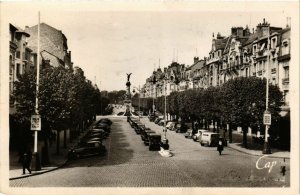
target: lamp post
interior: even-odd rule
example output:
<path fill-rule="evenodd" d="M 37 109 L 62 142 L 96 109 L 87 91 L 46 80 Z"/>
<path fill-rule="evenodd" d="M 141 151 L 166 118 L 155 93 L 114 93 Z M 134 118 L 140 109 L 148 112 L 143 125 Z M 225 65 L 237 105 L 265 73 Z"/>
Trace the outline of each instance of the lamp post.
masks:
<path fill-rule="evenodd" d="M 163 128 L 164 135 L 164 139 L 162 141 L 162 146 L 164 149 L 165 150 L 169 151 L 169 145 L 167 137 L 166 119 L 166 104 L 167 104 L 166 100 L 167 102 L 166 97 L 166 77 L 164 80 L 164 97 L 165 95 L 164 100 L 165 98 L 164 105 L 164 130 Z"/>
<path fill-rule="evenodd" d="M 35 108 L 35 116 L 34 114 L 31 118 L 31 130 L 35 131 L 34 132 L 34 151 L 32 155 L 32 169 L 36 171 L 42 170 L 41 169 L 41 164 L 38 151 L 38 131 L 42 130 L 41 129 L 41 118 L 39 114 L 38 96 L 39 86 L 39 82 L 40 62 L 39 58 L 40 50 L 40 12 L 38 12 L 38 23 L 37 49 L 37 66 L 36 89 Z"/>
<path fill-rule="evenodd" d="M 265 127 L 265 138 L 264 147 L 262 153 L 265 154 L 271 154 L 271 151 L 268 138 L 269 136 L 268 131 L 271 124 L 271 114 L 268 109 L 269 93 L 269 67 L 270 59 L 269 61 L 270 55 L 270 33 L 269 31 L 268 42 L 268 52 L 267 56 L 266 77 L 266 109 L 264 113 L 263 120 Z"/>

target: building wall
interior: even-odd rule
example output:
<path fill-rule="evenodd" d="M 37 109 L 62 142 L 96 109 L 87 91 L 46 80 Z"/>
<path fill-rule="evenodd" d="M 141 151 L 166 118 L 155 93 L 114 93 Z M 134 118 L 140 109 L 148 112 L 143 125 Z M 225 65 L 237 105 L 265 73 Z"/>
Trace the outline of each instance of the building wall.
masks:
<path fill-rule="evenodd" d="M 251 34 L 248 28 L 237 27 L 233 28 L 230 36 L 226 38 L 218 34 L 217 39 L 212 39 L 212 49 L 207 59 L 204 59 L 205 64 L 197 69 L 193 70 L 193 65 L 189 68 L 182 68 L 180 65 L 173 62 L 169 67 L 165 68 L 166 72 L 168 78 L 176 76 L 179 80 L 177 87 L 177 91 L 183 91 L 189 89 L 206 88 L 210 86 L 217 86 L 222 84 L 229 80 L 238 77 L 248 77 L 253 76 L 261 78 L 268 78 L 271 84 L 278 85 L 285 96 L 285 102 L 288 106 L 289 98 L 289 72 L 290 50 L 290 27 L 284 29 L 276 27 L 272 27 L 264 19 L 263 23 L 258 24 L 255 32 Z M 152 87 L 152 84 L 148 82 L 148 87 Z M 199 61 L 199 57 L 193 59 Z M 195 60 L 193 64 L 197 64 Z"/>

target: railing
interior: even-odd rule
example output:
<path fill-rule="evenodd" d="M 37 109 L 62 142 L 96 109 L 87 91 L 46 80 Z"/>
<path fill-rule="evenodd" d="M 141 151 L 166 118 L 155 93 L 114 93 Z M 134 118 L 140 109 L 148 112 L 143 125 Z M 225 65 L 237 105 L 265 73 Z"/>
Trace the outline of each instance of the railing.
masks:
<path fill-rule="evenodd" d="M 262 74 L 262 70 L 260 70 L 257 72 L 258 76 L 261 76 Z"/>
<path fill-rule="evenodd" d="M 276 68 L 272 68 L 271 70 L 271 74 L 277 73 L 276 72 Z"/>
<path fill-rule="evenodd" d="M 284 85 L 289 84 L 289 78 L 286 78 L 282 79 L 282 84 Z"/>

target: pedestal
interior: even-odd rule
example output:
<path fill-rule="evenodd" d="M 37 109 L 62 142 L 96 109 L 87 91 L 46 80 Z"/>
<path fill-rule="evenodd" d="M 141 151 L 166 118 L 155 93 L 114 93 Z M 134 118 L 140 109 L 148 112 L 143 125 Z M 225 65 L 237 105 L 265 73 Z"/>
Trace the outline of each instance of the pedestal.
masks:
<path fill-rule="evenodd" d="M 270 142 L 264 142 L 264 146 L 263 151 L 262 153 L 265 154 L 271 154 L 271 149 L 269 143 Z"/>
<path fill-rule="evenodd" d="M 32 162 L 31 166 L 32 164 L 31 168 L 32 166 L 32 171 L 40 171 L 41 169 L 41 164 L 40 157 L 38 152 L 34 153 L 32 155 Z"/>

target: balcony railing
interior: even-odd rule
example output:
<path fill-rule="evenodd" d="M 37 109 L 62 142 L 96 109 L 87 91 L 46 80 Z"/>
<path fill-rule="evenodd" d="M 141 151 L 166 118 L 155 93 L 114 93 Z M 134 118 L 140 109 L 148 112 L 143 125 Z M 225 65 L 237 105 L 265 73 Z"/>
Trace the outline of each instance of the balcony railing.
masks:
<path fill-rule="evenodd" d="M 261 76 L 262 74 L 262 70 L 261 70 L 257 72 L 258 76 Z"/>
<path fill-rule="evenodd" d="M 282 79 L 282 84 L 285 85 L 289 84 L 289 78 L 286 78 Z"/>
<path fill-rule="evenodd" d="M 276 72 L 276 68 L 272 68 L 271 70 L 271 74 L 275 74 Z"/>

